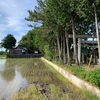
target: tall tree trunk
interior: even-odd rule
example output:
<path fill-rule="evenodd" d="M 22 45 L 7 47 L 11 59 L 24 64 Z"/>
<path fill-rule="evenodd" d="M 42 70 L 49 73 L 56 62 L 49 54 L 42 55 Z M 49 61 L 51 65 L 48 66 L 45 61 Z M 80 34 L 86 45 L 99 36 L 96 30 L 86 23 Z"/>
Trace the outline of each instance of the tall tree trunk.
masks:
<path fill-rule="evenodd" d="M 70 65 L 71 64 L 70 60 L 69 49 L 69 45 L 68 34 L 66 28 L 65 29 L 65 35 L 66 41 L 67 53 L 67 64 Z"/>
<path fill-rule="evenodd" d="M 65 47 L 65 35 L 63 33 L 63 60 L 64 64 L 66 64 L 66 60 Z"/>
<path fill-rule="evenodd" d="M 100 37 L 98 29 L 98 24 L 97 13 L 96 8 L 96 4 L 94 2 L 94 8 L 95 18 L 96 30 L 97 37 L 98 47 L 99 58 L 98 62 L 99 61 L 100 64 Z"/>
<path fill-rule="evenodd" d="M 54 52 L 57 53 L 57 45 L 55 41 L 54 44 Z"/>
<path fill-rule="evenodd" d="M 60 57 L 61 55 L 61 60 L 63 60 L 63 35 L 61 33 L 61 50 Z"/>
<path fill-rule="evenodd" d="M 61 52 L 60 43 L 59 36 L 57 36 L 57 41 L 59 54 L 59 60 L 61 60 Z"/>
<path fill-rule="evenodd" d="M 81 38 L 78 38 L 78 60 L 80 66 L 81 60 Z"/>
<path fill-rule="evenodd" d="M 73 41 L 74 53 L 75 62 L 78 66 L 79 65 L 77 53 L 76 46 L 76 38 L 75 29 L 75 25 L 73 17 L 72 18 L 72 29 L 73 37 Z"/>

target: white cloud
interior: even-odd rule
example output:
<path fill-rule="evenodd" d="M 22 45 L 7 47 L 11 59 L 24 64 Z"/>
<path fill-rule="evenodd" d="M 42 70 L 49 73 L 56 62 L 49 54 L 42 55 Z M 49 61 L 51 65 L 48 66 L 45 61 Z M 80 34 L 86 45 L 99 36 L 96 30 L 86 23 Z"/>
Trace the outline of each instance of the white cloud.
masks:
<path fill-rule="evenodd" d="M 13 32 L 9 34 L 13 34 L 18 41 L 19 41 L 20 38 L 21 40 L 22 35 L 26 33 L 27 33 L 27 32 L 30 28 L 27 26 L 28 22 L 23 19 L 26 17 L 28 17 L 28 13 L 27 10 L 33 10 L 36 4 L 37 4 L 36 1 L 37 0 L 22 0 L 24 1 L 18 0 L 0 0 L 0 42 L 5 36 L 6 35 L 10 32 Z"/>

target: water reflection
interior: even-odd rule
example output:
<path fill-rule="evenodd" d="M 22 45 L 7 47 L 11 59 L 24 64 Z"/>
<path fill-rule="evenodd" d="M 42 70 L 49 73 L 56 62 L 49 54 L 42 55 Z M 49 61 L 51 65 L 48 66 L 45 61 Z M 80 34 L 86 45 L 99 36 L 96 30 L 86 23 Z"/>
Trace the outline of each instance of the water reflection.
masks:
<path fill-rule="evenodd" d="M 15 69 L 13 68 L 8 69 L 4 68 L 6 69 L 2 72 L 1 71 L 1 76 L 2 76 L 4 80 L 8 81 L 12 81 L 14 79 L 15 75 Z"/>
<path fill-rule="evenodd" d="M 8 64 L 9 62 L 3 59 L 0 59 L 0 100 L 11 100 L 11 98 L 14 94 L 14 93 L 20 89 L 21 88 L 23 88 L 27 86 L 27 82 L 25 78 L 23 77 L 19 71 L 18 67 L 16 65 L 14 66 L 9 66 L 11 67 L 7 66 L 10 64 Z"/>
<path fill-rule="evenodd" d="M 13 80 L 15 76 L 15 70 L 14 66 L 8 66 L 10 65 L 8 60 L 4 59 L 0 59 L 0 73 L 4 80 L 9 81 Z"/>
<path fill-rule="evenodd" d="M 5 70 L 5 67 L 6 59 L 0 59 L 0 72 Z"/>

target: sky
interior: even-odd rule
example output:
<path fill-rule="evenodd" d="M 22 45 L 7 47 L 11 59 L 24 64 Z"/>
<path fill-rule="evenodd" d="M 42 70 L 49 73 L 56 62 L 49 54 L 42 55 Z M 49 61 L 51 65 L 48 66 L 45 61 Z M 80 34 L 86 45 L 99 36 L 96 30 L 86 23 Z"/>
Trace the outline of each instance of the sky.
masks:
<path fill-rule="evenodd" d="M 0 43 L 2 39 L 6 36 L 8 35 L 6 34 L 11 34 L 16 38 L 17 42 L 21 39 L 23 35 L 25 35 L 30 29 L 31 31 L 31 28 L 27 26 L 31 23 L 27 21 L 26 22 L 25 18 L 28 18 L 29 14 L 28 14 L 27 10 L 34 10 L 35 6 L 37 5 L 37 1 L 35 0 L 0 0 Z"/>

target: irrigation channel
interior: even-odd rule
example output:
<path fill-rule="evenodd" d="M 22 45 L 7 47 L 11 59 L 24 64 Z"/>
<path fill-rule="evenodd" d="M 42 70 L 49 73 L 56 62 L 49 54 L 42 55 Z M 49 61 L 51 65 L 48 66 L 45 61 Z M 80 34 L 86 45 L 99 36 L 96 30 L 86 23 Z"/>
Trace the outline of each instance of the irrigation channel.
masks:
<path fill-rule="evenodd" d="M 38 58 L 28 58 L 24 59 L 24 58 L 22 59 L 0 59 L 0 100 L 98 100 L 96 99 L 92 99 L 94 98 L 90 95 L 91 96 L 87 97 L 88 93 L 87 95 L 82 92 L 82 91 L 75 87 L 62 76 L 47 64 L 42 61 Z"/>

